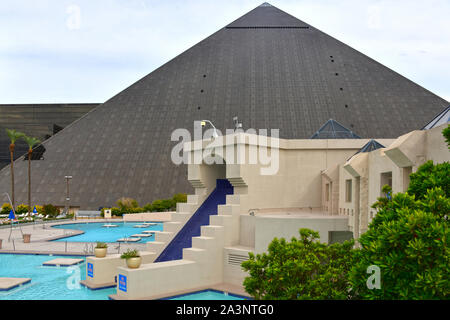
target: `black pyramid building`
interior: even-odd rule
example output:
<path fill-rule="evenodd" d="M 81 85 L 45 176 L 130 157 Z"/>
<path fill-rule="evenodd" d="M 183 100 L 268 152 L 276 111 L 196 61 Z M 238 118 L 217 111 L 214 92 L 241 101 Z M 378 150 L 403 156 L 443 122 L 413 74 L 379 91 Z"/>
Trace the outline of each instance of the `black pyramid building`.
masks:
<path fill-rule="evenodd" d="M 46 150 L 44 160 L 32 162 L 33 200 L 39 204 L 50 203 L 57 205 L 65 205 L 65 175 L 72 175 L 70 201 L 73 206 L 89 209 L 112 205 L 122 196 L 134 197 L 141 205 L 158 198 L 168 197 L 177 192 L 192 192 L 186 179 L 187 170 L 185 165 L 175 166 L 170 159 L 171 149 L 176 143 L 170 140 L 172 131 L 177 128 L 186 128 L 192 132 L 194 120 L 209 119 L 222 131 L 233 126 L 233 117 L 237 115 L 245 128 L 264 129 L 279 128 L 281 138 L 309 139 L 328 119 L 333 119 L 362 138 L 393 138 L 410 131 L 421 128 L 447 106 L 448 102 L 373 60 L 313 27 L 274 7 L 265 3 L 215 33 L 135 83 L 43 143 Z M 27 188 L 27 164 L 19 158 L 16 162 L 16 203 L 26 202 Z M 8 192 L 10 188 L 9 167 L 0 171 L 0 192 Z"/>

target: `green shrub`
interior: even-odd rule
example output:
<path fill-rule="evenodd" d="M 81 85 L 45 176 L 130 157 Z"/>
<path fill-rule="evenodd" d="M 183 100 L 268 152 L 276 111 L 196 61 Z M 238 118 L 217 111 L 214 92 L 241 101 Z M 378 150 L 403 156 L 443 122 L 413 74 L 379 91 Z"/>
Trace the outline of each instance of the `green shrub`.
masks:
<path fill-rule="evenodd" d="M 174 204 L 179 203 L 186 203 L 187 201 L 187 194 L 181 193 L 177 193 L 179 194 L 175 194 L 172 199 L 176 203 Z"/>
<path fill-rule="evenodd" d="M 111 215 L 114 216 L 122 216 L 123 214 L 123 213 L 120 209 L 116 207 L 112 207 L 111 210 Z"/>
<path fill-rule="evenodd" d="M 440 187 L 445 193 L 446 197 L 450 197 L 450 163 L 448 162 L 443 163 L 434 165 L 432 160 L 430 160 L 419 167 L 418 170 L 410 175 L 410 182 L 409 187 L 407 191 L 409 195 L 414 195 L 416 199 L 423 199 L 426 194 L 428 189 Z"/>
<path fill-rule="evenodd" d="M 143 208 L 144 212 L 153 212 L 153 207 L 151 203 L 146 204 Z"/>
<path fill-rule="evenodd" d="M 268 253 L 254 255 L 253 252 L 249 254 L 249 260 L 242 263 L 242 268 L 251 275 L 245 278 L 244 283 L 245 290 L 256 299 L 285 299 L 289 300 L 304 299 L 349 299 L 350 285 L 348 279 L 348 273 L 351 267 L 353 259 L 353 240 L 329 245 L 318 242 L 319 236 L 318 232 L 307 229 L 300 229 L 300 239 L 292 238 L 291 242 L 276 238 L 269 244 Z"/>
<path fill-rule="evenodd" d="M 134 249 L 129 249 L 121 255 L 121 259 L 127 259 L 131 258 L 140 257 L 140 255 L 138 251 Z"/>
<path fill-rule="evenodd" d="M 12 208 L 10 204 L 8 203 L 4 203 L 1 208 L 1 210 L 0 214 L 5 215 L 9 214 Z"/>
<path fill-rule="evenodd" d="M 42 208 L 42 214 L 45 216 L 49 215 L 49 218 L 56 218 L 60 213 L 59 209 L 54 206 L 51 204 L 45 204 Z"/>
<path fill-rule="evenodd" d="M 358 239 L 362 249 L 356 252 L 355 264 L 350 273 L 350 279 L 356 297 L 364 299 L 448 299 L 450 291 L 450 278 L 448 277 L 450 261 L 448 221 L 445 215 L 449 213 L 450 201 L 441 188 L 435 188 L 427 191 L 422 200 L 416 200 L 414 196 L 402 193 L 395 194 L 391 200 L 378 201 L 375 207 L 379 210 L 366 232 Z M 381 289 L 369 289 L 366 282 L 368 277 L 367 268 L 372 265 L 380 267 Z"/>
<path fill-rule="evenodd" d="M 28 205 L 22 204 L 18 206 L 17 206 L 16 210 L 16 214 L 23 214 L 28 213 L 29 209 L 28 210 Z"/>
<path fill-rule="evenodd" d="M 176 206 L 176 202 L 172 199 L 165 199 L 161 201 L 163 202 L 162 203 L 163 211 L 168 211 L 173 210 Z"/>
<path fill-rule="evenodd" d="M 154 202 L 153 200 L 152 207 L 153 211 L 160 212 L 164 211 L 165 206 L 164 208 L 163 200 L 155 200 Z"/>

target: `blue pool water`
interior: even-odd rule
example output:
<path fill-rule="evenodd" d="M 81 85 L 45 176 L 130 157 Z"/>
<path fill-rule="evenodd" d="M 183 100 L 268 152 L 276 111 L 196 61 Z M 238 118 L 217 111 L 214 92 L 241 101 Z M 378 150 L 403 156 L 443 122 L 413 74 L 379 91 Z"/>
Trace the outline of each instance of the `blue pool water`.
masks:
<path fill-rule="evenodd" d="M 108 222 L 108 224 L 113 224 L 119 227 L 101 227 L 106 223 L 104 222 L 100 223 L 77 223 L 52 226 L 55 228 L 63 229 L 80 230 L 84 231 L 86 233 L 78 235 L 59 239 L 54 241 L 86 242 L 101 242 L 110 243 L 117 242 L 117 239 L 129 237 L 135 234 L 140 234 L 141 232 L 146 230 L 159 231 L 163 230 L 163 222 L 155 222 L 156 225 L 143 228 L 137 228 L 133 226 L 143 224 L 140 222 Z M 138 243 L 142 243 L 154 241 L 154 234 L 153 236 L 141 239 Z"/>
<path fill-rule="evenodd" d="M 213 290 L 205 290 L 203 291 L 195 292 L 178 296 L 166 298 L 168 300 L 243 300 L 248 298 L 246 298 L 241 296 L 230 294 L 228 294 L 224 292 Z"/>
<path fill-rule="evenodd" d="M 91 290 L 78 284 L 79 280 L 85 280 L 85 270 L 86 266 L 85 262 L 74 267 L 46 267 L 42 266 L 43 262 L 58 258 L 64 258 L 64 256 L 32 255 L 0 254 L 0 277 L 8 277 L 31 278 L 31 282 L 6 292 L 0 290 L 0 300 L 107 300 L 109 295 L 116 293 L 116 288 L 111 288 L 95 290 Z M 85 258 L 83 257 L 69 257 L 65 256 L 65 258 Z"/>
<path fill-rule="evenodd" d="M 85 259 L 85 257 L 18 254 L 0 254 L 0 277 L 32 278 L 31 282 L 20 287 L 15 288 L 9 291 L 0 291 L 0 300 L 108 300 L 108 296 L 116 293 L 116 287 L 110 288 L 94 290 L 89 289 L 79 284 L 79 280 L 85 280 L 86 274 L 86 263 L 84 262 L 76 266 L 70 267 L 59 267 L 41 266 L 44 262 L 58 258 L 76 258 Z M 167 298 L 167 300 L 242 300 L 247 298 L 214 290 L 205 290 L 203 291 Z"/>

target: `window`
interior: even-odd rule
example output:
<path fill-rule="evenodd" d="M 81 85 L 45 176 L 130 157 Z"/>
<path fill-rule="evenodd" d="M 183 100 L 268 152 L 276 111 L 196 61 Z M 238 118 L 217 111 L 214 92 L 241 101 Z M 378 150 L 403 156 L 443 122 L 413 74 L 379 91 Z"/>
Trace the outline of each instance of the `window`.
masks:
<path fill-rule="evenodd" d="M 347 202 L 351 202 L 352 200 L 352 180 L 350 179 L 348 180 L 346 180 L 345 185 L 346 183 L 345 194 L 345 201 Z"/>
<path fill-rule="evenodd" d="M 330 186 L 328 182 L 325 186 L 325 200 L 328 201 L 329 201 L 329 197 L 330 189 L 329 191 Z"/>
<path fill-rule="evenodd" d="M 384 172 L 386 173 L 381 173 L 380 178 L 380 196 L 384 197 L 386 195 L 381 191 L 384 185 L 389 185 L 392 189 L 392 172 Z"/>

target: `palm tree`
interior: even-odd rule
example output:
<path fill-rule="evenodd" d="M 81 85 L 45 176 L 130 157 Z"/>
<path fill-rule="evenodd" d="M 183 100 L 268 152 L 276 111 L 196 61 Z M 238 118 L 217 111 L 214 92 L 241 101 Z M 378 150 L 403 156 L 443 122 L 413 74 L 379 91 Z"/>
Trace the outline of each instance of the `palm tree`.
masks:
<path fill-rule="evenodd" d="M 28 212 L 30 216 L 31 208 L 31 158 L 33 150 L 33 146 L 41 142 L 39 139 L 33 137 L 29 137 L 25 135 L 24 134 L 23 138 L 28 145 L 29 146 L 28 153 Z"/>
<path fill-rule="evenodd" d="M 10 139 L 10 144 L 9 148 L 10 152 L 11 164 L 11 193 L 13 210 L 15 211 L 15 204 L 14 183 L 14 155 L 15 143 L 16 141 L 24 136 L 24 134 L 15 130 L 6 129 L 6 131 Z"/>

